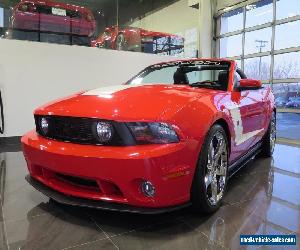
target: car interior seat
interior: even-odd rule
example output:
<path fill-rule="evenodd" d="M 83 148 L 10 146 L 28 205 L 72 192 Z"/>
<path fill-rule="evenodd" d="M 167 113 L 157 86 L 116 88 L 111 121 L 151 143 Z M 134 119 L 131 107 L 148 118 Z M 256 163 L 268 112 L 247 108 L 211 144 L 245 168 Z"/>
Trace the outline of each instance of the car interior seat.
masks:
<path fill-rule="evenodd" d="M 228 85 L 229 76 L 228 71 L 223 70 L 219 72 L 218 77 L 218 83 L 221 87 L 222 85 L 222 89 L 226 90 Z"/>
<path fill-rule="evenodd" d="M 188 85 L 189 83 L 188 77 L 187 76 L 183 69 L 179 67 L 176 71 L 173 76 L 174 84 L 183 84 Z"/>

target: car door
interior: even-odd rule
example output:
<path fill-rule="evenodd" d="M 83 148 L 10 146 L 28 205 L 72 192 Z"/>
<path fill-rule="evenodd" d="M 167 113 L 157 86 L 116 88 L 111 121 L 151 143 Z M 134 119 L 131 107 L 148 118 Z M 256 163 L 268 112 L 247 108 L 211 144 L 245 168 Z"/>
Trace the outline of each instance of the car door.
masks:
<path fill-rule="evenodd" d="M 246 138 L 249 138 L 249 147 L 253 146 L 261 139 L 264 128 L 265 114 L 264 110 L 262 90 L 260 89 L 256 89 L 258 90 L 250 90 L 242 91 L 242 98 L 241 102 L 243 106 L 244 111 L 243 110 L 242 113 L 244 112 L 243 130 L 243 133 L 250 135 Z"/>
<path fill-rule="evenodd" d="M 234 143 L 233 158 L 237 158 L 239 156 L 244 154 L 261 139 L 263 133 L 264 123 L 264 105 L 262 105 L 263 94 L 261 89 L 256 89 L 254 90 L 233 90 L 231 98 L 231 106 L 229 110 L 230 111 L 235 133 Z M 246 77 L 242 71 L 238 70 L 235 74 L 235 86 L 238 86 L 239 80 Z"/>
<path fill-rule="evenodd" d="M 264 128 L 265 118 L 266 120 L 265 114 L 268 112 L 265 110 L 264 99 L 264 91 L 265 90 L 262 88 L 257 89 L 241 90 L 241 107 L 242 105 L 241 111 L 244 116 L 243 127 L 243 133 L 248 134 L 249 142 L 249 146 L 253 146 L 261 139 Z M 242 78 L 246 76 L 238 69 L 237 74 L 241 75 Z"/>

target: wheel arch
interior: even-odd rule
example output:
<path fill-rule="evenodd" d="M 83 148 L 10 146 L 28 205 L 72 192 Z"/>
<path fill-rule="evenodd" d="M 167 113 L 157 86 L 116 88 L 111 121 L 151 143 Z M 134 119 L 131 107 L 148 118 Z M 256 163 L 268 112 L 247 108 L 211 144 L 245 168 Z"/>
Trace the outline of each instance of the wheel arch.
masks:
<path fill-rule="evenodd" d="M 203 182 L 200 181 L 201 178 L 204 178 L 205 174 L 205 169 L 203 164 L 206 164 L 205 159 L 203 163 L 204 156 L 207 152 L 201 150 L 198 159 L 196 168 L 193 176 L 192 183 L 190 191 L 190 198 L 193 205 L 197 210 L 206 213 L 211 213 L 217 210 L 221 203 L 217 203 L 216 207 L 212 207 L 212 206 L 207 204 L 207 201 L 204 201 L 204 196 L 200 194 L 204 193 L 206 197 L 206 191 L 205 191 Z M 209 129 L 205 137 L 206 137 L 206 139 L 210 132 L 209 132 L 213 127 L 217 125 L 222 127 L 225 131 L 228 142 L 228 151 L 230 155 L 231 136 L 230 129 L 229 125 L 224 118 L 220 117 L 219 118 L 214 121 L 215 122 L 210 123 Z M 206 144 L 204 143 L 203 142 L 202 146 Z M 226 189 L 226 185 L 224 189 L 225 191 Z M 219 130 L 214 130 L 217 131 Z M 229 156 L 228 159 L 229 161 Z"/>
<path fill-rule="evenodd" d="M 231 152 L 231 134 L 228 123 L 227 123 L 225 119 L 221 118 L 217 120 L 213 123 L 213 125 L 212 126 L 216 124 L 220 125 L 225 131 L 227 137 L 228 145 L 229 155 Z"/>

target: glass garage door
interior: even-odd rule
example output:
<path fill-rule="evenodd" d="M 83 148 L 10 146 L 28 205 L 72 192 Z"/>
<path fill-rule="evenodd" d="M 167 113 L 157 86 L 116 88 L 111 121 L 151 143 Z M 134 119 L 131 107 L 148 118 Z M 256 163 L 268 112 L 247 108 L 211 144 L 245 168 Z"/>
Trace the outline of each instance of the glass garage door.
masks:
<path fill-rule="evenodd" d="M 249 78 L 261 79 L 264 84 L 271 84 L 275 95 L 278 114 L 278 136 L 293 139 L 300 139 L 294 137 L 299 134 L 300 124 L 300 83 L 300 7 L 299 0 L 262 0 L 260 1 L 247 1 L 244 3 L 219 12 L 217 20 L 217 56 L 234 59 L 238 61 L 239 66 L 243 69 Z"/>

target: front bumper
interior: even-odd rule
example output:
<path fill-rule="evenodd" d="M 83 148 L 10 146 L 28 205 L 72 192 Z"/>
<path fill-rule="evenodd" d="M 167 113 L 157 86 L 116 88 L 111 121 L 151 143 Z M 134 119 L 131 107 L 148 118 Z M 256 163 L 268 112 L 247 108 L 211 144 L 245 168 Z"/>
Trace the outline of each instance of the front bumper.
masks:
<path fill-rule="evenodd" d="M 174 144 L 119 147 L 83 145 L 54 141 L 44 138 L 33 131 L 22 137 L 23 150 L 30 174 L 27 178 L 32 185 L 43 193 L 59 202 L 74 205 L 106 209 L 147 213 L 153 209 L 164 211 L 179 205 L 186 205 L 190 199 L 190 190 L 197 159 L 197 154 L 193 143 L 182 142 Z M 140 187 L 143 180 L 149 181 L 155 186 L 156 192 L 154 197 L 146 197 L 141 191 Z"/>
<path fill-rule="evenodd" d="M 33 178 L 28 174 L 25 178 L 29 184 L 30 184 L 36 189 L 48 197 L 60 203 L 68 205 L 75 206 L 90 208 L 103 210 L 123 212 L 133 213 L 146 214 L 157 214 L 169 212 L 184 208 L 192 204 L 189 203 L 184 204 L 177 206 L 173 206 L 165 208 L 157 208 L 137 207 L 124 204 L 120 204 L 116 203 L 99 201 L 92 200 L 79 198 L 65 195 L 50 188 L 38 181 Z"/>

